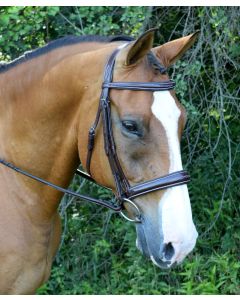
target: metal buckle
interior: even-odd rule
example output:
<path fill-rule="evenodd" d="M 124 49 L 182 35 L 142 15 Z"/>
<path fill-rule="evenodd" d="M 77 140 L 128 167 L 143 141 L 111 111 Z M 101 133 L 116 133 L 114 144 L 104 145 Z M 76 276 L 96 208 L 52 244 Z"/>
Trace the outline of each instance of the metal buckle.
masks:
<path fill-rule="evenodd" d="M 134 219 L 130 218 L 125 214 L 124 213 L 122 210 L 120 213 L 120 215 L 125 219 L 130 222 L 139 223 L 141 223 L 141 213 L 139 208 L 134 202 L 127 198 L 123 198 L 123 203 L 126 202 L 129 204 L 131 204 L 134 209 L 135 209 L 136 213 L 135 217 Z"/>

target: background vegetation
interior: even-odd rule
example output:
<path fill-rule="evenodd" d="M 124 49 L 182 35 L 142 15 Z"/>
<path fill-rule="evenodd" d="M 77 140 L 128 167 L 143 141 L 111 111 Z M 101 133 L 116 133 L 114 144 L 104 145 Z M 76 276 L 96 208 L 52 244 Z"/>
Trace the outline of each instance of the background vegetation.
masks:
<path fill-rule="evenodd" d="M 60 207 L 63 223 L 63 238 L 59 252 L 54 263 L 50 280 L 38 290 L 38 294 L 240 294 L 240 236 L 239 177 L 240 161 L 239 92 L 240 82 L 239 69 L 240 47 L 240 7 L 119 7 L 0 7 L 0 60 L 10 60 L 29 50 L 43 45 L 49 41 L 70 34 L 78 35 L 95 34 L 105 35 L 124 34 L 136 37 L 147 28 L 160 27 L 155 39 L 157 45 L 193 32 L 200 29 L 200 37 L 196 44 L 171 70 L 172 76 L 177 83 L 178 97 L 188 110 L 189 119 L 182 142 L 183 161 L 191 174 L 193 180 L 189 186 L 194 219 L 200 236 L 194 252 L 190 254 L 183 264 L 171 270 L 160 270 L 141 256 L 135 246 L 135 231 L 133 226 L 110 212 L 104 209 L 65 197 Z M 70 188 L 99 197 L 110 197 L 103 189 L 75 178 Z"/>

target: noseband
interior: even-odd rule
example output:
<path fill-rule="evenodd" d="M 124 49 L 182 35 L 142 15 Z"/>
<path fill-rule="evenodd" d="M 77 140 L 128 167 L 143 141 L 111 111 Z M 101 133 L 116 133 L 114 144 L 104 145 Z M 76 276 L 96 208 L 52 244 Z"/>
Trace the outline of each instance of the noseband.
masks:
<path fill-rule="evenodd" d="M 0 159 L 0 163 L 12 169 L 17 172 L 49 186 L 59 191 L 67 194 L 108 208 L 121 213 L 122 216 L 129 221 L 136 222 L 141 222 L 141 213 L 139 208 L 132 200 L 137 197 L 154 191 L 161 190 L 188 183 L 190 181 L 190 177 L 187 172 L 183 170 L 168 174 L 168 175 L 143 182 L 137 185 L 131 186 L 123 171 L 117 155 L 115 142 L 113 135 L 111 116 L 111 112 L 109 92 L 110 89 L 142 91 L 151 91 L 149 92 L 172 90 L 176 84 L 171 80 L 160 82 L 112 82 L 113 77 L 113 73 L 116 56 L 122 47 L 118 47 L 111 55 L 106 64 L 104 72 L 104 80 L 102 86 L 102 90 L 98 109 L 95 120 L 89 131 L 88 142 L 88 151 L 86 165 L 88 173 L 91 174 L 90 169 L 91 159 L 94 146 L 94 141 L 95 133 L 101 117 L 102 117 L 103 126 L 104 144 L 105 152 L 109 162 L 116 187 L 116 199 L 115 203 L 99 199 L 97 199 L 68 190 L 54 184 L 17 167 L 3 159 Z M 123 213 L 124 203 L 130 205 L 135 211 L 135 215 L 133 219 Z M 75 173 L 91 181 L 94 181 L 91 176 L 78 169 Z"/>

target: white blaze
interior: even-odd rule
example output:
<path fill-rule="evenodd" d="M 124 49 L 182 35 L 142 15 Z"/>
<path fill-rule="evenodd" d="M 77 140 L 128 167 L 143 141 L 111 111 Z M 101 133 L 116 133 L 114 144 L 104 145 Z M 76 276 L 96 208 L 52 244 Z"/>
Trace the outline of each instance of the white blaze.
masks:
<path fill-rule="evenodd" d="M 187 254 L 192 250 L 195 245 L 197 236 L 198 235 L 192 220 L 192 216 L 189 196 L 187 186 L 185 185 L 182 185 L 173 187 L 166 190 L 159 203 L 159 213 L 161 217 L 162 224 L 161 225 L 161 229 L 163 233 L 164 243 L 172 243 L 175 253 L 171 261 L 172 263 L 176 261 L 178 262 L 182 261 Z M 178 121 L 181 113 L 169 91 L 163 91 L 159 92 L 154 92 L 154 101 L 152 105 L 152 112 L 161 123 L 165 130 L 168 142 L 170 166 L 169 173 L 182 170 L 182 165 L 178 135 Z"/>

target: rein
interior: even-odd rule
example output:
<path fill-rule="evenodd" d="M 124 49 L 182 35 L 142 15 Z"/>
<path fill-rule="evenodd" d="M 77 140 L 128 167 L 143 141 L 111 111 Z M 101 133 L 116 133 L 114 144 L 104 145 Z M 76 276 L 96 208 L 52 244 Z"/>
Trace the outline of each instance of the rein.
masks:
<path fill-rule="evenodd" d="M 76 173 L 86 179 L 95 182 L 93 178 L 89 174 L 91 174 L 90 169 L 92 153 L 94 148 L 94 141 L 96 129 L 101 117 L 103 124 L 104 146 L 106 155 L 110 165 L 116 188 L 116 198 L 114 202 L 93 198 L 89 196 L 74 192 L 68 189 L 63 188 L 48 181 L 34 175 L 22 169 L 3 159 L 0 159 L 0 163 L 9 168 L 19 173 L 53 188 L 61 192 L 110 209 L 121 214 L 126 220 L 133 222 L 141 222 L 141 212 L 137 205 L 131 200 L 137 197 L 154 191 L 161 190 L 188 183 L 190 181 L 190 177 L 187 172 L 183 170 L 171 173 L 165 176 L 157 178 L 132 186 L 130 184 L 123 171 L 117 155 L 116 147 L 113 135 L 111 116 L 111 112 L 109 92 L 110 89 L 142 91 L 148 91 L 152 92 L 157 91 L 164 91 L 174 89 L 175 83 L 171 80 L 160 82 L 112 82 L 113 77 L 113 73 L 116 56 L 122 47 L 118 47 L 110 56 L 104 69 L 104 79 L 98 109 L 95 120 L 89 131 L 88 140 L 88 149 L 86 166 L 88 174 L 82 171 L 78 169 Z M 124 203 L 132 206 L 135 211 L 135 218 L 130 218 L 123 213 Z"/>
<path fill-rule="evenodd" d="M 63 188 L 50 182 L 32 174 L 8 162 L 2 159 L 0 159 L 0 163 L 9 168 L 17 172 L 32 179 L 55 189 L 56 190 L 75 197 L 80 198 L 86 201 L 103 206 L 117 212 L 119 212 L 122 210 L 122 206 L 115 204 L 111 202 L 93 198 L 79 193 L 77 193 L 68 189 Z M 95 182 L 89 175 L 82 171 L 78 170 L 77 169 L 76 173 L 81 175 L 82 177 L 91 181 Z"/>

